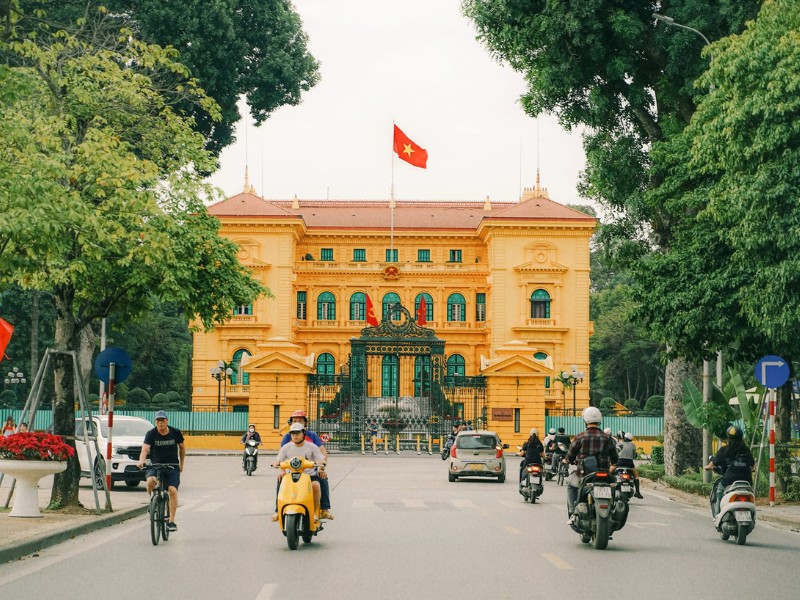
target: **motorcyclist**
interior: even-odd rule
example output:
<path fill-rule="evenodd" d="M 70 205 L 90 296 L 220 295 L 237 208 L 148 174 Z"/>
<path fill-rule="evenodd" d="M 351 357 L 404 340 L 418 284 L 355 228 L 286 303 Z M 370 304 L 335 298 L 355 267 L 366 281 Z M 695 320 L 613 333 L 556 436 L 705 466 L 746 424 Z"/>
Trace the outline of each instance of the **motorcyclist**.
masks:
<path fill-rule="evenodd" d="M 637 469 L 634 462 L 637 452 L 636 447 L 633 443 L 634 435 L 628 431 L 628 433 L 618 432 L 622 434 L 622 441 L 618 442 L 617 447 L 619 458 L 616 466 L 629 468 L 633 470 L 635 490 L 634 497 L 639 499 L 643 499 L 640 489 L 640 482 Z"/>
<path fill-rule="evenodd" d="M 280 463 L 295 457 L 300 457 L 308 460 L 312 460 L 320 466 L 304 470 L 311 478 L 315 509 L 320 509 L 322 482 L 327 480 L 327 475 L 324 469 L 327 461 L 327 456 L 323 455 L 320 448 L 308 440 L 307 431 L 301 423 L 297 422 L 291 425 L 289 431 L 291 442 L 281 447 L 272 466 L 278 467 Z M 283 474 L 278 475 L 276 491 L 276 509 L 277 507 L 277 499 Z M 278 517 L 277 510 L 272 520 L 277 521 Z M 320 513 L 320 519 L 325 518 Z"/>
<path fill-rule="evenodd" d="M 249 424 L 247 432 L 244 433 L 241 439 L 241 444 L 246 445 L 248 441 L 252 440 L 260 445 L 262 441 L 260 434 L 256 431 L 255 424 Z M 254 467 L 257 466 L 257 453 L 254 457 Z M 243 454 L 243 469 L 244 467 L 244 462 L 247 454 Z"/>
<path fill-rule="evenodd" d="M 538 436 L 538 429 L 532 428 L 529 433 L 529 438 L 523 445 L 519 455 L 524 457 L 520 465 L 520 472 L 519 481 L 522 483 L 525 467 L 529 464 L 535 464 L 542 465 L 542 455 L 544 448 L 542 443 Z"/>
<path fill-rule="evenodd" d="M 542 443 L 544 447 L 546 452 L 548 453 L 552 452 L 552 443 L 555 437 L 556 431 L 555 427 L 548 430 L 548 435 L 543 438 Z"/>
<path fill-rule="evenodd" d="M 744 442 L 742 429 L 737 426 L 731 426 L 726 430 L 727 444 L 719 449 L 710 462 L 705 466 L 705 470 L 717 470 L 723 476 L 715 481 L 711 491 L 712 509 L 712 515 L 716 517 L 725 488 L 736 481 L 747 481 L 751 486 L 753 482 L 752 471 L 755 463 L 754 458 L 749 448 Z"/>
<path fill-rule="evenodd" d="M 578 470 L 570 475 L 567 480 L 568 510 L 568 524 L 572 523 L 573 514 L 578 497 L 578 488 L 582 479 L 586 474 L 583 467 L 583 461 L 590 456 L 594 456 L 600 469 L 609 468 L 618 461 L 618 453 L 610 435 L 601 430 L 602 414 L 598 408 L 590 406 L 583 410 L 582 416 L 587 428 L 582 432 L 575 436 L 566 455 L 563 460 L 568 463 L 578 461 Z"/>
<path fill-rule="evenodd" d="M 554 473 L 557 470 L 558 462 L 564 458 L 566 452 L 561 450 L 558 444 L 563 444 L 564 447 L 568 449 L 571 443 L 570 436 L 566 435 L 564 427 L 559 427 L 556 435 L 553 441 L 553 451 L 551 469 Z"/>
<path fill-rule="evenodd" d="M 323 442 L 316 433 L 308 429 L 308 419 L 305 411 L 301 410 L 296 410 L 290 415 L 289 424 L 299 423 L 303 424 L 305 431 L 305 439 L 318 447 L 324 456 L 326 464 L 329 459 L 328 453 Z M 330 510 L 330 495 L 329 484 L 327 478 L 320 479 L 321 497 L 321 519 L 333 520 L 334 518 Z M 292 441 L 290 431 L 283 436 L 281 443 L 281 447 Z"/>

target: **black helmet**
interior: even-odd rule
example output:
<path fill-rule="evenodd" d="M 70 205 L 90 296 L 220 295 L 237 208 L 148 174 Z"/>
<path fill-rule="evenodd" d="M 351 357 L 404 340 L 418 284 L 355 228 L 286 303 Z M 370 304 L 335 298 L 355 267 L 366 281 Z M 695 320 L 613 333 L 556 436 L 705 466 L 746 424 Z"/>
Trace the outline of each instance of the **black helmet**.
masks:
<path fill-rule="evenodd" d="M 741 428 L 737 426 L 731 426 L 727 428 L 726 433 L 729 439 L 733 440 L 736 439 L 743 439 L 743 432 Z"/>
<path fill-rule="evenodd" d="M 563 427 L 559 427 L 558 429 L 558 433 L 560 434 L 564 434 L 565 432 L 565 428 Z"/>

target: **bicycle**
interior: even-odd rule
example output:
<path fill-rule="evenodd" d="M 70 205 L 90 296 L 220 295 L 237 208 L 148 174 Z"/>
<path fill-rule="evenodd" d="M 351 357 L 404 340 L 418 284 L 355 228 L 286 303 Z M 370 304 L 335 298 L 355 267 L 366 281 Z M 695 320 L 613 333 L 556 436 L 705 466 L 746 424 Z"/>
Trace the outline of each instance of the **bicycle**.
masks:
<path fill-rule="evenodd" d="M 169 532 L 168 525 L 170 517 L 169 512 L 169 495 L 164 477 L 164 472 L 169 469 L 179 467 L 179 464 L 164 463 L 162 464 L 152 464 L 145 467 L 145 470 L 156 470 L 157 484 L 151 496 L 149 510 L 151 539 L 154 546 L 159 544 L 160 539 L 167 541 L 169 537 Z"/>
<path fill-rule="evenodd" d="M 560 460 L 558 464 L 558 468 L 557 485 L 563 486 L 565 478 L 569 477 L 569 465 Z"/>

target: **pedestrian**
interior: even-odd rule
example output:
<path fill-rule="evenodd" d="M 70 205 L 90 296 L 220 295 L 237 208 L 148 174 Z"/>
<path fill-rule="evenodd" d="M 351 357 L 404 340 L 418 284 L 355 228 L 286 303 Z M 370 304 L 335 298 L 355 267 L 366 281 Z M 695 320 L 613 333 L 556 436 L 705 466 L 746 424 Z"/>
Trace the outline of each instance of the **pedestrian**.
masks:
<path fill-rule="evenodd" d="M 4 424 L 2 432 L 4 437 L 6 437 L 14 433 L 16 429 L 16 424 L 14 420 L 13 416 L 9 415 L 6 420 Z"/>
<path fill-rule="evenodd" d="M 25 422 L 21 422 L 19 427 L 19 431 L 20 433 L 29 431 L 28 430 L 28 424 Z"/>

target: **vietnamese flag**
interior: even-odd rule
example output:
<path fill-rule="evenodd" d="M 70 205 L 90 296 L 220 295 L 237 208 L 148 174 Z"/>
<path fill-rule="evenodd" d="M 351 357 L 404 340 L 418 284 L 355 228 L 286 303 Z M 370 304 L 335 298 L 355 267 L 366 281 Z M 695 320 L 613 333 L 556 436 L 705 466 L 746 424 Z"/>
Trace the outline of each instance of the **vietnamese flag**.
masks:
<path fill-rule="evenodd" d="M 14 326 L 9 323 L 0 317 L 0 363 L 5 355 L 5 351 L 9 343 L 14 330 Z"/>
<path fill-rule="evenodd" d="M 420 297 L 419 307 L 418 305 L 416 317 L 417 317 L 417 323 L 421 326 L 427 324 L 426 315 L 426 299 L 424 295 Z"/>
<path fill-rule="evenodd" d="M 427 151 L 416 144 L 409 138 L 394 124 L 394 151 L 398 154 L 399 158 L 414 166 L 422 168 L 426 168 L 426 164 L 428 156 Z"/>
<path fill-rule="evenodd" d="M 366 296 L 366 321 L 368 325 L 375 327 L 379 325 L 379 322 L 376 317 L 373 305 L 370 298 L 368 294 Z"/>

